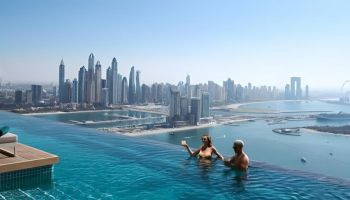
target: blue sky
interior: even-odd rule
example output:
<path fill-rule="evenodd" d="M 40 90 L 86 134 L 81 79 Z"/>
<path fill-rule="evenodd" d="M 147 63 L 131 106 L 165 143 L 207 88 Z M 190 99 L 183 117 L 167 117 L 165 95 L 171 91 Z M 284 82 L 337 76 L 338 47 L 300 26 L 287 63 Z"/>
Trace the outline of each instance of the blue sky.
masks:
<path fill-rule="evenodd" d="M 76 0 L 58 1 L 12 1 L 1 1 L 0 24 L 0 77 L 5 81 L 28 82 L 58 82 L 58 66 L 62 57 L 66 65 L 66 76 L 71 79 L 76 78 L 80 66 L 87 65 L 89 53 L 94 53 L 95 59 L 100 61 L 104 71 L 110 64 L 114 56 L 119 62 L 119 71 L 124 75 L 128 75 L 131 65 L 141 72 L 141 79 L 143 83 L 162 82 L 176 83 L 190 74 L 192 83 L 206 82 L 212 80 L 220 84 L 229 77 L 239 83 L 246 84 L 250 82 L 256 85 L 274 85 L 282 87 L 289 82 L 289 76 L 302 76 L 302 85 L 309 84 L 310 88 L 340 89 L 343 82 L 350 78 L 350 1 L 313 1 L 305 0 L 281 1 L 277 0 L 235 1 L 174 0 L 168 1 L 155 0 L 143 1 L 107 1 L 80 1 Z"/>

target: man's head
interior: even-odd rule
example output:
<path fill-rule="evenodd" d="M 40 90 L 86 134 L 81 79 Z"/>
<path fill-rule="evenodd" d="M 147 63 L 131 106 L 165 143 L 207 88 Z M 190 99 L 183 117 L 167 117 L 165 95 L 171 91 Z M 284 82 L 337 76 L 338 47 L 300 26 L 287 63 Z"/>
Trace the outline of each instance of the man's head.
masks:
<path fill-rule="evenodd" d="M 233 144 L 233 148 L 236 154 L 237 153 L 242 152 L 244 144 L 245 143 L 241 140 L 235 140 Z"/>

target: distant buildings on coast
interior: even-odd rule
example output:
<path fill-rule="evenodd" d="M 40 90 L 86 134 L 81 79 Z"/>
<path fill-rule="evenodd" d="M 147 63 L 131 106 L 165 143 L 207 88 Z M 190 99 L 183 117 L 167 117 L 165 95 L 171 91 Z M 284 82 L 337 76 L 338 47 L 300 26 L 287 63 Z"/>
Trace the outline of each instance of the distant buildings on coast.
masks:
<path fill-rule="evenodd" d="M 165 83 L 142 84 L 141 77 L 141 71 L 132 66 L 130 70 L 129 76 L 124 76 L 119 72 L 117 59 L 113 58 L 110 65 L 104 72 L 100 61 L 95 62 L 95 56 L 91 53 L 88 58 L 88 67 L 82 66 L 77 71 L 77 78 L 70 79 L 65 75 L 66 66 L 62 58 L 58 67 L 58 87 L 54 85 L 50 87 L 39 85 L 31 85 L 30 89 L 0 90 L 0 108 L 24 108 L 30 106 L 46 106 L 57 107 L 61 110 L 90 109 L 112 107 L 120 105 L 141 105 L 151 103 L 168 106 L 169 108 L 169 121 L 176 123 L 184 123 L 197 124 L 201 121 L 210 120 L 210 112 L 209 107 L 214 106 L 235 103 L 256 101 L 277 100 L 285 99 L 292 100 L 309 99 L 309 88 L 307 84 L 304 91 L 302 90 L 301 77 L 290 77 L 290 84 L 287 84 L 284 91 L 278 90 L 276 86 L 253 86 L 250 82 L 246 85 L 242 85 L 229 78 L 220 85 L 212 81 L 202 84 L 191 84 L 191 77 L 187 75 L 185 82 L 181 81 L 176 85 Z M 101 77 L 105 73 L 105 79 Z"/>
<path fill-rule="evenodd" d="M 284 99 L 289 100 L 296 100 L 309 99 L 309 87 L 307 84 L 305 87 L 304 93 L 302 90 L 301 81 L 301 77 L 291 77 L 290 80 L 290 84 L 286 84 L 285 88 Z"/>

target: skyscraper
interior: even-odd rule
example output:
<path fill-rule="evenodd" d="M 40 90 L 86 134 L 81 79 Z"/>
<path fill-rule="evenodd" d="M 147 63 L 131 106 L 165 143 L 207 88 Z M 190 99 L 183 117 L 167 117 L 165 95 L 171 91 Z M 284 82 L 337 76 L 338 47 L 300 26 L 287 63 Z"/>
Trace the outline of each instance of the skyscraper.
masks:
<path fill-rule="evenodd" d="M 234 85 L 234 81 L 229 78 L 228 80 L 224 82 L 224 87 L 226 95 L 226 99 L 225 97 L 226 102 L 230 103 L 235 101 L 235 94 Z"/>
<path fill-rule="evenodd" d="M 66 79 L 65 86 L 64 84 L 65 90 L 64 101 L 62 102 L 67 103 L 71 103 L 72 101 L 72 84 L 70 80 L 68 79 Z"/>
<path fill-rule="evenodd" d="M 32 96 L 33 98 L 33 94 L 32 90 L 26 90 L 25 95 L 25 100 L 26 104 L 32 104 L 33 103 L 33 99 Z"/>
<path fill-rule="evenodd" d="M 289 84 L 286 84 L 285 89 L 284 99 L 285 98 L 287 100 L 291 99 L 290 98 L 291 91 L 290 93 L 290 88 Z"/>
<path fill-rule="evenodd" d="M 151 93 L 150 91 L 150 87 L 145 84 L 142 84 L 142 103 L 145 103 L 150 101 L 150 93 Z"/>
<path fill-rule="evenodd" d="M 190 79 L 190 75 L 187 75 L 186 80 L 186 94 L 188 99 L 192 98 L 191 97 L 191 90 Z"/>
<path fill-rule="evenodd" d="M 40 102 L 42 99 L 42 86 L 40 85 L 31 85 L 32 97 L 32 102 L 35 104 L 41 103 Z"/>
<path fill-rule="evenodd" d="M 86 68 L 83 66 L 82 66 L 79 71 L 78 82 L 78 103 L 85 103 L 86 99 L 85 100 L 86 93 L 85 95 L 86 88 L 85 90 L 86 82 Z"/>
<path fill-rule="evenodd" d="M 73 80 L 72 87 L 72 101 L 73 103 L 77 103 L 78 101 L 78 82 L 76 78 Z"/>
<path fill-rule="evenodd" d="M 199 98 L 191 98 L 191 115 L 193 119 L 191 120 L 194 125 L 198 125 L 200 117 L 201 117 L 201 103 Z"/>
<path fill-rule="evenodd" d="M 118 65 L 116 58 L 114 57 L 112 61 L 111 76 L 111 87 L 109 91 L 109 95 L 111 95 L 111 99 L 110 103 L 113 104 L 117 104 L 117 96 L 118 84 L 117 86 L 118 80 L 118 72 L 117 63 Z"/>
<path fill-rule="evenodd" d="M 307 99 L 308 101 L 309 97 L 309 87 L 307 84 L 305 87 L 305 99 Z"/>
<path fill-rule="evenodd" d="M 129 101 L 129 104 L 134 104 L 135 102 L 135 76 L 134 67 L 133 65 L 130 71 L 129 80 L 129 93 L 128 97 Z"/>
<path fill-rule="evenodd" d="M 177 120 L 180 116 L 180 92 L 176 89 L 171 88 L 170 90 L 171 96 L 170 101 L 169 116 L 172 121 Z"/>
<path fill-rule="evenodd" d="M 202 93 L 201 100 L 201 117 L 204 118 L 208 117 L 210 116 L 209 107 L 209 94 L 207 93 Z"/>
<path fill-rule="evenodd" d="M 188 106 L 189 102 L 187 96 L 184 96 L 180 98 L 180 116 L 181 120 L 185 120 L 187 117 L 189 113 L 189 104 Z"/>
<path fill-rule="evenodd" d="M 102 89 L 102 93 L 101 100 L 102 106 L 107 107 L 108 107 L 109 103 L 108 100 L 109 102 L 108 92 L 108 88 L 104 88 Z"/>
<path fill-rule="evenodd" d="M 122 87 L 121 102 L 123 104 L 127 104 L 128 102 L 128 96 L 127 98 L 128 90 L 128 86 L 127 79 L 125 76 L 122 80 Z"/>
<path fill-rule="evenodd" d="M 301 78 L 299 77 L 291 77 L 291 81 L 290 88 L 291 86 L 290 92 L 291 90 L 291 96 L 290 94 L 291 99 L 300 99 L 298 100 L 302 99 L 302 95 L 301 92 L 302 94 L 301 85 Z"/>
<path fill-rule="evenodd" d="M 117 86 L 117 101 L 118 105 L 120 103 L 122 103 L 122 81 L 123 77 L 122 75 L 118 73 Z"/>
<path fill-rule="evenodd" d="M 96 65 L 95 66 L 95 102 L 100 103 L 101 101 L 101 93 L 102 89 L 101 84 L 101 66 L 100 61 L 97 61 Z"/>
<path fill-rule="evenodd" d="M 157 103 L 158 102 L 158 98 L 156 97 L 158 97 L 158 93 L 157 88 L 158 90 L 158 85 L 157 83 L 153 83 L 151 87 L 151 95 L 150 93 L 151 97 L 151 102 Z"/>
<path fill-rule="evenodd" d="M 86 82 L 86 99 L 87 103 L 91 104 L 95 102 L 95 90 L 94 73 L 94 55 L 91 53 L 88 60 L 88 68 Z"/>
<path fill-rule="evenodd" d="M 108 88 L 108 98 L 109 104 L 111 104 L 113 99 L 112 94 L 113 83 L 112 76 L 112 71 L 111 67 L 108 67 L 106 71 L 106 88 Z"/>
<path fill-rule="evenodd" d="M 15 104 L 17 105 L 21 105 L 23 102 L 23 91 L 21 90 L 16 90 L 15 93 Z"/>
<path fill-rule="evenodd" d="M 141 93 L 140 78 L 140 73 L 141 73 L 138 69 L 136 72 L 136 103 L 140 103 L 141 99 Z"/>
<path fill-rule="evenodd" d="M 63 102 L 64 92 L 64 88 L 65 72 L 65 66 L 62 58 L 60 65 L 59 66 L 59 102 Z"/>

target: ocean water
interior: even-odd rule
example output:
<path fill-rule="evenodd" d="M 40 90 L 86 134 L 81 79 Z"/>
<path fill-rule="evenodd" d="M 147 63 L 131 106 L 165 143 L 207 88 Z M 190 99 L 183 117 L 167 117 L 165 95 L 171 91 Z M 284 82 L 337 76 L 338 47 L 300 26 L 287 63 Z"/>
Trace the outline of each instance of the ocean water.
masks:
<path fill-rule="evenodd" d="M 242 175 L 224 167 L 220 160 L 213 160 L 209 163 L 194 159 L 189 159 L 181 146 L 142 138 L 131 138 L 119 135 L 105 133 L 94 129 L 60 123 L 44 119 L 4 112 L 0 112 L 0 125 L 7 125 L 11 127 L 11 131 L 18 134 L 20 142 L 55 154 L 60 157 L 60 163 L 54 166 L 54 176 L 52 184 L 47 187 L 40 187 L 36 186 L 8 191 L 0 192 L 0 199 L 336 199 L 350 199 L 350 184 L 347 180 L 328 177 L 316 174 L 293 170 L 287 170 L 260 162 L 254 162 L 247 175 Z"/>
<path fill-rule="evenodd" d="M 69 113 L 60 113 L 54 114 L 55 113 L 46 114 L 41 114 L 43 115 L 38 114 L 34 115 L 35 117 L 53 120 L 56 121 L 73 124 L 77 122 L 89 122 L 83 126 L 95 128 L 120 127 L 125 126 L 145 124 L 160 123 L 166 120 L 161 114 L 144 112 L 128 110 L 108 110 L 106 111 L 79 112 L 73 113 L 75 112 Z"/>
<path fill-rule="evenodd" d="M 282 135 L 273 132 L 271 129 L 289 127 L 300 127 L 314 125 L 343 125 L 350 124 L 350 121 L 319 121 L 315 120 L 289 121 L 287 123 L 270 125 L 264 120 L 258 120 L 253 122 L 245 122 L 237 123 L 238 126 L 223 125 L 209 128 L 200 129 L 177 132 L 173 134 L 169 132 L 163 134 L 142 136 L 145 138 L 177 145 L 180 144 L 181 140 L 186 140 L 189 145 L 194 149 L 198 148 L 201 144 L 200 138 L 205 134 L 210 135 L 216 148 L 223 154 L 229 156 L 233 154 L 232 144 L 234 140 L 241 139 L 245 141 L 245 150 L 252 160 L 268 163 L 288 169 L 294 169 L 336 177 L 350 179 L 350 160 L 347 153 L 350 152 L 350 136 L 345 136 L 321 133 L 316 133 L 312 131 L 300 130 L 301 136 Z M 309 111 L 315 111 L 311 114 L 315 114 L 320 111 L 340 112 L 338 111 L 350 112 L 350 106 L 331 104 L 318 101 L 293 101 L 291 102 L 269 102 L 249 104 L 243 107 L 253 110 L 257 109 L 260 110 L 269 108 L 277 112 L 276 116 L 288 116 L 288 113 L 281 114 L 281 112 L 293 112 L 292 115 Z M 238 115 L 242 113 L 231 112 L 232 115 Z M 307 162 L 301 162 L 301 158 L 306 158 Z"/>

